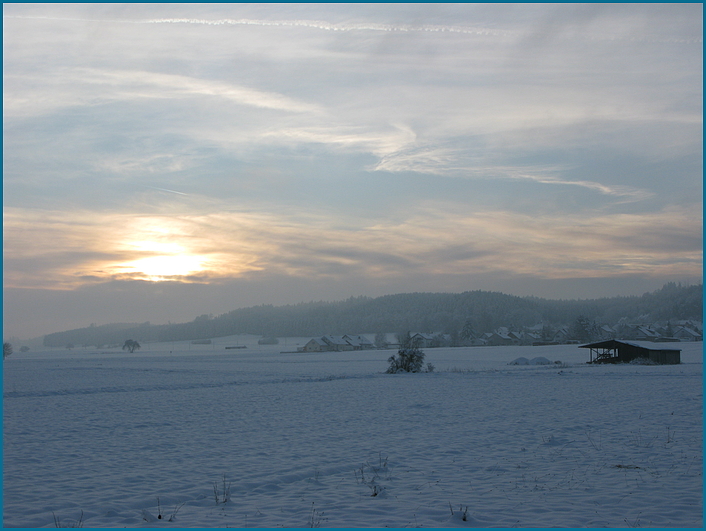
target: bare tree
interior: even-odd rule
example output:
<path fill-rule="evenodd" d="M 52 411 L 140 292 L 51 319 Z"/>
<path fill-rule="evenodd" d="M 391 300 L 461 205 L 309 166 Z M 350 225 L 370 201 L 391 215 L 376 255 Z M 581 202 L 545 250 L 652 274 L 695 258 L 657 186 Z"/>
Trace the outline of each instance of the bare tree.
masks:
<path fill-rule="evenodd" d="M 136 350 L 141 348 L 140 344 L 136 341 L 131 339 L 127 339 L 129 340 L 126 340 L 122 348 L 123 350 L 127 350 L 131 353 L 132 353 Z"/>

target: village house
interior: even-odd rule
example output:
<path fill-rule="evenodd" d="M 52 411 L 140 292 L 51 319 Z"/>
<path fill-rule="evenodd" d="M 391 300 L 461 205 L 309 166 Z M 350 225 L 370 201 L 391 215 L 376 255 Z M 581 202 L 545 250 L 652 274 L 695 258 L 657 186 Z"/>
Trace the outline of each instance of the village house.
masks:
<path fill-rule="evenodd" d="M 315 352 L 328 351 L 330 350 L 328 344 L 319 338 L 313 338 L 307 342 L 304 346 L 297 349 L 302 352 Z"/>
<path fill-rule="evenodd" d="M 599 336 L 603 339 L 614 339 L 617 333 L 615 329 L 606 324 L 599 327 L 598 330 Z"/>
<path fill-rule="evenodd" d="M 636 340 L 647 341 L 654 341 L 660 338 L 662 336 L 650 327 L 648 326 L 637 326 L 634 335 Z"/>
<path fill-rule="evenodd" d="M 542 336 L 540 332 L 530 331 L 526 331 L 521 334 L 521 345 L 531 345 L 538 342 L 542 342 Z"/>
<path fill-rule="evenodd" d="M 320 338 L 313 338 L 306 343 L 303 347 L 299 347 L 297 351 L 304 352 L 349 351 L 375 349 L 375 345 L 369 340 L 363 336 L 357 335 L 349 335 L 339 336 L 327 335 Z"/>
<path fill-rule="evenodd" d="M 553 337 L 553 341 L 559 343 L 564 343 L 569 340 L 570 335 L 569 328 L 567 327 L 563 327 L 556 331 L 556 332 Z"/>
<path fill-rule="evenodd" d="M 429 348 L 447 346 L 451 346 L 451 339 L 450 335 L 441 333 L 416 333 L 410 337 L 413 344 L 420 348 Z"/>
<path fill-rule="evenodd" d="M 329 350 L 334 351 L 350 351 L 355 350 L 353 346 L 341 336 L 326 335 L 321 338 L 329 347 Z"/>
<path fill-rule="evenodd" d="M 500 330 L 484 334 L 484 339 L 486 340 L 486 344 L 490 346 L 499 346 L 516 344 L 510 336 L 506 333 Z"/>
<path fill-rule="evenodd" d="M 680 327 L 673 335 L 673 337 L 677 338 L 681 341 L 702 341 L 703 339 L 702 334 L 699 333 L 689 328 L 685 327 Z"/>
<path fill-rule="evenodd" d="M 376 348 L 375 344 L 369 340 L 365 337 L 360 335 L 355 335 L 353 336 L 349 335 L 345 335 L 341 338 L 353 346 L 353 350 L 370 350 Z"/>

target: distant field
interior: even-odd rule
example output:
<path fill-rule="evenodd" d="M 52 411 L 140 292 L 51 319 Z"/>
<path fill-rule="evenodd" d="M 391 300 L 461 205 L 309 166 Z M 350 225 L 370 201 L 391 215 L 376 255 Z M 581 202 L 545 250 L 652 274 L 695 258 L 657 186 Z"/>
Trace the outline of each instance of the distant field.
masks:
<path fill-rule="evenodd" d="M 304 344 L 310 338 L 288 338 L 277 345 L 257 345 L 257 336 L 232 336 L 203 346 L 182 342 L 146 345 L 131 355 L 117 349 L 58 349 L 14 354 L 4 362 L 4 527 L 17 527 L 161 527 L 702 527 L 702 454 L 703 360 L 701 343 L 682 343 L 681 366 L 587 365 L 588 352 L 575 346 L 447 348 L 424 350 L 436 372 L 410 375 L 384 375 L 390 351 L 282 354 Z M 517 357 L 542 357 L 562 363 L 545 366 L 508 366 Z"/>

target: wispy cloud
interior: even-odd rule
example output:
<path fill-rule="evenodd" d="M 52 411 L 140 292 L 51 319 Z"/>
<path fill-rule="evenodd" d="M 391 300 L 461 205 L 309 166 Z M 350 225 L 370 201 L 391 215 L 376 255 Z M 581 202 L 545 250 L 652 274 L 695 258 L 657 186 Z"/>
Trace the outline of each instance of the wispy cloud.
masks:
<path fill-rule="evenodd" d="M 374 171 L 403 172 L 414 172 L 459 178 L 488 179 L 523 180 L 549 185 L 576 186 L 610 196 L 621 198 L 625 201 L 640 201 L 653 197 L 654 193 L 647 190 L 626 186 L 605 184 L 598 182 L 582 180 L 572 180 L 563 176 L 571 173 L 572 168 L 567 166 L 520 166 L 488 165 L 486 161 L 478 160 L 476 164 L 468 161 L 468 154 L 453 148 L 433 147 L 423 148 L 407 149 L 383 156 L 378 164 L 371 168 Z"/>
<path fill-rule="evenodd" d="M 181 192 L 173 190 L 163 188 L 147 186 L 149 187 L 146 187 L 154 190 L 166 192 L 183 196 L 187 196 L 188 194 Z"/>
<path fill-rule="evenodd" d="M 371 23 L 332 23 L 320 20 L 282 20 L 250 19 L 243 18 L 239 19 L 226 18 L 218 19 L 194 18 L 165 18 L 141 19 L 89 18 L 33 16 L 4 15 L 3 18 L 16 19 L 64 21 L 124 24 L 155 24 L 217 26 L 244 26 L 277 27 L 283 28 L 295 27 L 337 32 L 367 31 L 380 32 L 430 32 L 453 33 L 481 36 L 507 36 L 518 33 L 515 31 L 479 26 L 437 25 L 418 25 Z"/>
<path fill-rule="evenodd" d="M 117 69 L 71 68 L 58 70 L 48 78 L 44 76 L 40 85 L 35 74 L 8 76 L 4 99 L 4 111 L 11 116 L 52 112 L 63 107 L 138 99 L 167 99 L 197 97 L 219 98 L 237 104 L 289 112 L 319 112 L 320 108 L 314 104 L 298 101 L 283 95 L 217 81 L 180 75 Z M 27 85 L 32 87 L 34 94 L 26 92 Z M 60 86 L 66 89 L 57 91 Z"/>
<path fill-rule="evenodd" d="M 3 127 L 4 275 L 6 286 L 64 289 L 114 280 L 168 280 L 178 283 L 224 283 L 229 279 L 276 278 L 298 295 L 304 279 L 368 290 L 412 289 L 424 278 L 428 289 L 477 289 L 489 278 L 660 278 L 683 275 L 700 279 L 702 263 L 703 131 L 703 7 L 697 4 L 516 4 L 206 4 L 4 4 L 3 9 Z"/>
<path fill-rule="evenodd" d="M 641 215 L 557 216 L 535 217 L 500 211 L 469 213 L 449 211 L 448 206 L 430 204 L 397 222 L 382 222 L 353 230 L 329 228 L 334 220 L 321 214 L 295 218 L 264 213 L 230 212 L 173 216 L 140 216 L 78 212 L 10 210 L 5 213 L 5 253 L 13 260 L 35 259 L 45 264 L 42 271 L 11 270 L 5 281 L 12 287 L 44 285 L 49 288 L 65 288 L 81 284 L 86 279 L 178 279 L 186 282 L 192 274 L 203 281 L 237 277 L 256 271 L 302 277 L 357 275 L 390 278 L 401 275 L 461 275 L 495 272 L 532 275 L 542 278 L 613 276 L 631 273 L 652 274 L 697 275 L 701 265 L 701 225 L 695 213 L 675 209 Z M 175 273 L 181 265 L 185 267 L 181 275 Z"/>
<path fill-rule="evenodd" d="M 333 23 L 322 20 L 257 19 L 241 18 L 191 18 L 187 17 L 139 19 L 34 16 L 4 15 L 4 18 L 104 23 L 125 24 L 155 24 L 213 26 L 250 26 L 284 28 L 302 28 L 333 32 L 352 32 L 359 31 L 405 33 L 444 33 L 477 36 L 506 37 L 528 39 L 527 32 L 510 25 L 503 28 L 496 25 L 457 25 L 356 22 Z M 563 37 L 597 40 L 660 43 L 699 43 L 703 40 L 697 35 L 682 36 L 674 35 L 666 35 L 626 33 L 620 26 L 602 28 L 597 31 L 586 31 L 585 27 L 576 28 L 576 23 L 567 19 L 559 24 L 565 25 Z M 546 35 L 548 26 L 545 22 L 542 27 Z M 536 34 L 533 30 L 530 35 Z"/>

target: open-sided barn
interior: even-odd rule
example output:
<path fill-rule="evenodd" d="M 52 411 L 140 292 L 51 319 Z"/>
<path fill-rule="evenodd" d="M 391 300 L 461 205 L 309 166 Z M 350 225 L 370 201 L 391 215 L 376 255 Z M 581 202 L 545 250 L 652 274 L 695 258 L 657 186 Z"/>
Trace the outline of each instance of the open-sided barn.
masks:
<path fill-rule="evenodd" d="M 626 363 L 639 358 L 643 358 L 659 364 L 679 364 L 681 349 L 665 347 L 660 343 L 643 342 L 633 341 L 624 341 L 612 339 L 589 344 L 583 345 L 578 348 L 586 348 L 590 349 L 590 361 L 587 363 Z"/>

